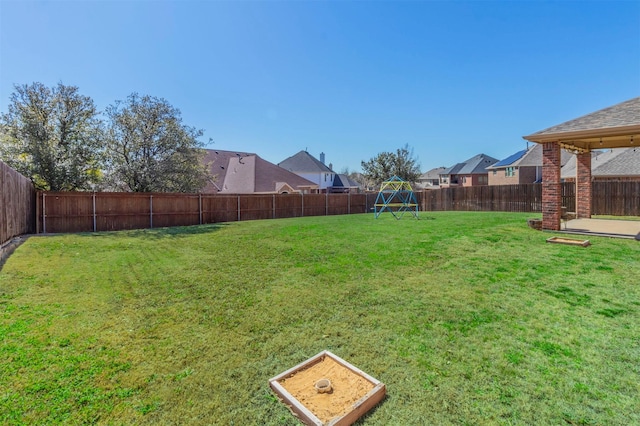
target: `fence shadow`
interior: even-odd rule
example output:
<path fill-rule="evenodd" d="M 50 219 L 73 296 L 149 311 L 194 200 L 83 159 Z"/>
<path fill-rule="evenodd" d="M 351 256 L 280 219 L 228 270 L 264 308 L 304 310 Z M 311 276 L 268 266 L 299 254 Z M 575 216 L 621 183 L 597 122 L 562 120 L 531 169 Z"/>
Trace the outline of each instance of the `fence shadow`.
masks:
<path fill-rule="evenodd" d="M 80 233 L 89 237 L 114 237 L 119 234 L 125 234 L 132 237 L 150 239 L 164 239 L 171 238 L 175 239 L 194 235 L 214 233 L 230 225 L 226 223 L 218 223 L 216 224 L 208 224 L 159 228 L 145 229 L 139 229 L 116 231 L 108 231 L 90 232 Z"/>

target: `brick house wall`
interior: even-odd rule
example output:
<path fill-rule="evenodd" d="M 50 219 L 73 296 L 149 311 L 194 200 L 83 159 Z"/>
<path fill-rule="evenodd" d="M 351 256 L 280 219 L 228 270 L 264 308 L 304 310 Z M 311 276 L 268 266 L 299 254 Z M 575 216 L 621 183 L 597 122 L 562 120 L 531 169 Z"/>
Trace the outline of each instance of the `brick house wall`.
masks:
<path fill-rule="evenodd" d="M 506 169 L 500 169 L 496 170 L 489 171 L 488 180 L 488 185 L 503 185 L 518 184 L 519 182 L 518 180 L 519 170 L 514 170 L 514 176 L 506 176 Z"/>
<path fill-rule="evenodd" d="M 541 175 L 541 169 L 538 173 L 536 172 L 537 166 L 527 166 L 525 167 L 520 167 L 518 171 L 519 173 L 519 183 L 523 184 L 528 183 L 534 183 Z"/>
<path fill-rule="evenodd" d="M 488 185 L 488 179 L 487 174 L 475 174 L 473 175 L 461 175 L 458 181 L 460 186 L 467 187 Z"/>
<path fill-rule="evenodd" d="M 537 166 L 525 166 L 523 167 L 516 167 L 513 176 L 506 176 L 506 169 L 499 169 L 490 171 L 489 174 L 488 185 L 508 185 L 513 184 L 534 183 L 537 179 L 539 175 L 536 172 Z"/>

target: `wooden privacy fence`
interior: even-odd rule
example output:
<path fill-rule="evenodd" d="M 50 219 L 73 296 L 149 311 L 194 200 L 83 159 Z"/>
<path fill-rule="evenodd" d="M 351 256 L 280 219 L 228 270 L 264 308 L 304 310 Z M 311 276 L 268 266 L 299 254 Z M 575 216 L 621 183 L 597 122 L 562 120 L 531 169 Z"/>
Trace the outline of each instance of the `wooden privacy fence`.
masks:
<path fill-rule="evenodd" d="M 0 245 L 19 235 L 34 232 L 35 228 L 35 190 L 31 181 L 17 172 L 1 161 L 0 162 Z"/>
<path fill-rule="evenodd" d="M 541 212 L 541 184 L 521 184 L 517 185 L 483 186 L 442 188 L 437 190 L 423 191 L 419 208 L 424 211 L 497 211 L 520 212 Z"/>
<path fill-rule="evenodd" d="M 195 194 L 79 192 L 39 192 L 37 196 L 37 233 L 46 233 L 107 231 L 193 225 L 248 220 L 285 218 L 309 216 L 355 214 L 368 212 L 373 205 L 376 194 L 270 194 L 260 195 L 252 194 L 230 195 Z"/>
<path fill-rule="evenodd" d="M 423 192 L 420 205 L 421 210 L 444 211 L 448 210 L 471 211 L 542 212 L 542 184 L 521 184 L 513 185 L 446 188 Z M 640 181 L 593 181 L 592 186 L 592 215 L 631 216 L 640 216 Z M 561 186 L 561 193 L 562 205 L 568 211 L 576 211 L 576 191 L 575 182 L 563 182 Z"/>
<path fill-rule="evenodd" d="M 601 215 L 626 216 L 640 216 L 640 181 L 596 181 L 592 183 L 592 214 Z"/>
<path fill-rule="evenodd" d="M 251 194 L 233 195 L 142 193 L 39 192 L 37 196 L 37 232 L 52 233 L 106 231 L 190 225 L 249 220 L 329 215 L 355 214 L 372 212 L 377 193 L 355 194 Z M 421 211 L 477 211 L 542 212 L 541 184 L 512 185 L 450 188 L 415 192 Z M 593 215 L 640 216 L 640 182 L 622 181 L 618 182 L 593 182 L 592 211 Z M 569 211 L 575 211 L 575 182 L 562 183 L 562 204 Z"/>

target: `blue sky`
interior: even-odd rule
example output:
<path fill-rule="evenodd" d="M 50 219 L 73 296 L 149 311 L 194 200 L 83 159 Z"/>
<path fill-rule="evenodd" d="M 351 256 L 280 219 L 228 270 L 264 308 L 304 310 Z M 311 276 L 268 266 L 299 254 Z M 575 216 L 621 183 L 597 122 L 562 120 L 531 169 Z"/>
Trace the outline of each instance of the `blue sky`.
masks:
<path fill-rule="evenodd" d="M 424 170 L 439 166 L 449 166 L 482 152 L 501 159 L 527 146 L 522 136 L 640 95 L 640 1 L 583 1 L 579 2 L 499 1 L 446 2 L 416 1 L 0 1 L 0 110 L 6 112 L 14 84 L 41 82 L 51 87 L 60 82 L 79 87 L 81 93 L 92 97 L 100 110 L 134 92 L 162 97 L 181 110 L 184 124 L 205 130 L 203 141 L 214 140 L 210 148 L 254 152 L 275 164 L 305 148 L 318 159 L 321 151 L 336 170 L 359 171 L 361 161 L 409 144 Z"/>

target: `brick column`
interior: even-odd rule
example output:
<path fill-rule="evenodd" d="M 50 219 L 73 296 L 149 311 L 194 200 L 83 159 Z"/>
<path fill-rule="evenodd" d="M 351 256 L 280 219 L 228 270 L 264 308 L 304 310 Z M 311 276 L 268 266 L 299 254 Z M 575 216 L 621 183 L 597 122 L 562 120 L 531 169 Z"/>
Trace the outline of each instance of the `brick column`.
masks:
<path fill-rule="evenodd" d="M 576 154 L 576 212 L 577 218 L 591 218 L 592 196 L 591 155 L 591 152 Z"/>
<path fill-rule="evenodd" d="M 561 208 L 561 161 L 561 153 L 559 143 L 552 142 L 543 144 L 542 192 L 542 209 L 543 219 L 542 228 L 548 230 L 560 230 Z"/>

